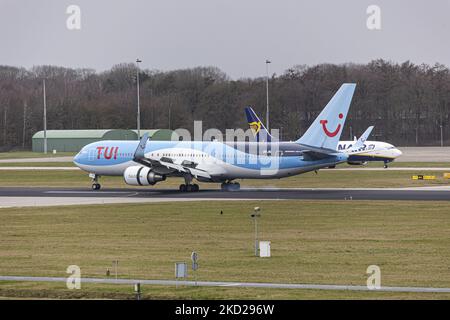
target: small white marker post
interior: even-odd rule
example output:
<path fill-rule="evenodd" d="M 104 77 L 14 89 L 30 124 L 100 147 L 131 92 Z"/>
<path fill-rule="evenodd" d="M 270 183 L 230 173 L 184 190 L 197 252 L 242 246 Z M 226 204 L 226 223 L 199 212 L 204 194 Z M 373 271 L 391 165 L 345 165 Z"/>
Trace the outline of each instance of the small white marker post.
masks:
<path fill-rule="evenodd" d="M 176 288 L 178 288 L 178 278 L 186 278 L 187 276 L 187 264 L 184 262 L 176 262 L 175 265 L 175 270 L 176 284 Z"/>
<path fill-rule="evenodd" d="M 261 216 L 260 211 L 260 207 L 255 207 L 254 209 L 254 213 L 250 215 L 253 218 L 255 227 L 255 237 L 254 241 L 255 241 L 254 247 L 255 251 L 255 256 L 258 256 L 258 233 L 257 222 L 257 218 Z"/>

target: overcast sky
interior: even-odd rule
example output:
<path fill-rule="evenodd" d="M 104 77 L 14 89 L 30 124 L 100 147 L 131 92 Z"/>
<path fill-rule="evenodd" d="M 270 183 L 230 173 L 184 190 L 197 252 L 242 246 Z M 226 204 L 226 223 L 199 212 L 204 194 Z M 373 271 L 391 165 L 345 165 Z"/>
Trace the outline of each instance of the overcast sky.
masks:
<path fill-rule="evenodd" d="M 141 67 L 151 69 L 168 70 L 198 66 L 217 66 L 233 78 L 265 76 L 265 58 L 271 59 L 270 72 L 280 74 L 293 65 L 303 64 L 359 62 L 364 63 L 377 58 L 382 58 L 398 62 L 408 61 L 432 64 L 439 62 L 450 66 L 450 0 L 338 0 L 274 0 L 270 1 L 262 0 L 129 0 L 125 1 L 95 0 L 0 0 L 0 64 L 29 67 L 34 65 L 49 64 L 70 67 L 87 67 L 102 71 L 120 62 L 133 62 L 138 57 L 143 61 Z M 368 5 L 377 4 L 381 10 L 381 30 L 369 30 L 366 25 Z M 81 10 L 81 30 L 69 30 L 65 24 L 70 15 L 66 13 L 68 5 L 78 5 Z"/>

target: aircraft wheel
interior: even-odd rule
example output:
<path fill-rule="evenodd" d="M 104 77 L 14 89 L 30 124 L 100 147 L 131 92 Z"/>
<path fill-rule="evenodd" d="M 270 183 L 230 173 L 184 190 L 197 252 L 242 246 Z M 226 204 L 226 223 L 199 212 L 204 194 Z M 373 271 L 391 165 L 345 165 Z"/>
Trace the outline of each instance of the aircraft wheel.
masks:
<path fill-rule="evenodd" d="M 92 184 L 92 190 L 99 190 L 101 187 L 101 185 L 97 183 L 93 183 L 95 184 Z"/>
<path fill-rule="evenodd" d="M 234 183 L 232 186 L 232 190 L 236 191 L 240 190 L 240 183 Z"/>
<path fill-rule="evenodd" d="M 194 184 L 193 186 L 193 190 L 194 192 L 198 192 L 199 190 L 199 185 L 198 184 Z"/>
<path fill-rule="evenodd" d="M 195 191 L 194 190 L 194 189 L 193 185 L 189 184 L 186 186 L 186 191 L 189 192 Z"/>
<path fill-rule="evenodd" d="M 179 190 L 182 192 L 186 192 L 187 188 L 185 184 L 181 184 L 179 187 Z"/>

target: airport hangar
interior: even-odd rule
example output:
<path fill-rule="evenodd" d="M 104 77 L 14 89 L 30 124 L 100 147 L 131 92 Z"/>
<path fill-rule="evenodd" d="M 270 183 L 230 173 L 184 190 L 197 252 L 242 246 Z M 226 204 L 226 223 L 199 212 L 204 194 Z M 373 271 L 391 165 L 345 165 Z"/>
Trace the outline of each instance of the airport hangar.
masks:
<path fill-rule="evenodd" d="M 98 130 L 47 130 L 47 148 L 50 153 L 54 150 L 58 152 L 77 152 L 81 150 L 81 148 L 90 143 L 103 140 L 138 140 L 137 130 L 125 129 L 102 129 Z M 167 129 L 141 129 L 140 132 L 141 136 L 146 133 L 149 133 L 149 137 L 155 140 L 171 140 L 174 131 Z M 32 152 L 44 152 L 44 131 L 37 131 L 32 138 Z"/>

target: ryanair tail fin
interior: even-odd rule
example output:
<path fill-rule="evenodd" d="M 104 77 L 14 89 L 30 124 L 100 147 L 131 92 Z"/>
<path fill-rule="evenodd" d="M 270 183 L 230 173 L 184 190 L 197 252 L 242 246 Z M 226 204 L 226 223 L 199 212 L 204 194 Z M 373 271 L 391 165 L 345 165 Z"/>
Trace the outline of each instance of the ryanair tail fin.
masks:
<path fill-rule="evenodd" d="M 332 150 L 336 150 L 348 112 L 355 89 L 356 84 L 347 83 L 342 85 L 312 124 L 301 138 L 296 141 L 298 143 L 305 146 Z"/>
<path fill-rule="evenodd" d="M 366 129 L 366 130 L 355 143 L 352 148 L 353 149 L 358 149 L 364 146 L 364 144 L 367 140 L 371 133 L 374 127 L 375 126 L 371 126 Z"/>
<path fill-rule="evenodd" d="M 262 122 L 251 107 L 249 106 L 245 108 L 245 111 L 248 124 L 251 130 L 255 137 L 257 142 L 268 142 L 275 141 L 275 140 L 270 134 Z"/>

